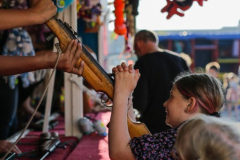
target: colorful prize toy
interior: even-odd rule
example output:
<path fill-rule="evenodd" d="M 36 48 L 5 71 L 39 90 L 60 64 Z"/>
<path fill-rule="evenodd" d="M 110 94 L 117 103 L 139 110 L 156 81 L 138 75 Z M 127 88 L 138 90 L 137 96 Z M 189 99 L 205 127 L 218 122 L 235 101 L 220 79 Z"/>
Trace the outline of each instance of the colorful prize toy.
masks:
<path fill-rule="evenodd" d="M 57 7 L 58 12 L 61 12 L 66 8 L 72 4 L 73 0 L 55 0 L 55 4 Z"/>

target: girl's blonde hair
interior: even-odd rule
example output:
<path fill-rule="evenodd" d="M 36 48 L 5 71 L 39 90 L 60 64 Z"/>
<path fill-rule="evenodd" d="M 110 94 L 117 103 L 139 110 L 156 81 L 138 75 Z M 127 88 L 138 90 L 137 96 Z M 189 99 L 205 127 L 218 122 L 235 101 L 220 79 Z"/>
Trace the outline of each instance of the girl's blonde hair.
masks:
<path fill-rule="evenodd" d="M 239 160 L 240 158 L 239 149 L 240 151 L 240 131 L 237 124 L 226 119 L 209 116 L 202 114 L 200 114 L 185 122 L 179 129 L 175 145 L 176 150 L 181 157 L 185 160 Z"/>

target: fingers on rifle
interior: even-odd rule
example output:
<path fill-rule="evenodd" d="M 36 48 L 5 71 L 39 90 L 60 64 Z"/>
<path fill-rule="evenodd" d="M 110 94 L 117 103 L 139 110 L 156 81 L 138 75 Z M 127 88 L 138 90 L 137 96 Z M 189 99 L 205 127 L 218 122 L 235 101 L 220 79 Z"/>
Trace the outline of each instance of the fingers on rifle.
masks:
<path fill-rule="evenodd" d="M 83 72 L 84 68 L 84 61 L 82 61 L 80 65 L 80 68 L 78 68 L 78 75 L 81 76 Z"/>
<path fill-rule="evenodd" d="M 82 75 L 84 68 L 84 61 L 81 61 L 79 68 L 73 67 L 72 72 L 73 73 L 79 75 L 77 76 L 82 76 Z"/>
<path fill-rule="evenodd" d="M 77 42 L 77 49 L 74 56 L 73 63 L 74 64 L 76 64 L 79 59 L 82 52 L 82 46 L 80 42 Z"/>
<path fill-rule="evenodd" d="M 65 53 L 70 53 L 72 46 L 74 42 L 74 40 L 73 40 L 69 42 L 66 50 Z"/>
<path fill-rule="evenodd" d="M 74 40 L 70 50 L 70 58 L 71 62 L 73 59 L 73 56 L 74 58 L 77 50 L 77 40 Z"/>

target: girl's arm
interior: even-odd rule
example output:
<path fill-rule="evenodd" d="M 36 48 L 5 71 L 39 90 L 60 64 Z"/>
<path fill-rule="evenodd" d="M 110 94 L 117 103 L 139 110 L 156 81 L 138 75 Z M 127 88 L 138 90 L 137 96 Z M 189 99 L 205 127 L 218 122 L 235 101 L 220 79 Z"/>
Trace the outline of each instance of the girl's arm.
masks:
<path fill-rule="evenodd" d="M 32 8 L 26 9 L 0 9 L 0 30 L 10 29 L 12 28 L 29 26 L 30 25 L 40 24 L 44 23 L 55 15 L 57 11 L 57 9 L 52 0 L 32 0 L 31 7 Z"/>
<path fill-rule="evenodd" d="M 126 63 L 122 63 L 122 65 L 115 68 L 116 70 L 112 69 L 115 73 L 115 77 L 114 96 L 113 101 L 114 107 L 113 105 L 112 112 L 110 121 L 109 132 L 109 150 L 110 158 L 115 160 L 120 159 L 120 160 L 125 159 L 134 159 L 134 157 L 130 148 L 129 143 L 131 139 L 128 130 L 127 122 L 128 104 L 128 98 L 136 86 L 138 80 L 140 76 L 138 69 L 134 71 L 131 64 L 128 68 L 130 70 L 124 70 L 122 69 L 126 67 Z"/>
<path fill-rule="evenodd" d="M 133 94 L 131 94 L 128 101 L 128 115 L 130 119 L 134 122 L 136 122 L 136 118 L 133 112 L 133 108 L 132 99 L 133 98 L 132 95 Z"/>
<path fill-rule="evenodd" d="M 50 68 L 53 68 L 56 62 L 57 58 L 57 53 L 55 53 L 47 51 L 47 52 L 38 56 L 30 56 L 26 57 L 16 56 L 0 56 L 0 75 L 3 76 L 12 75 L 31 71 Z M 79 42 L 78 44 L 76 40 L 75 41 L 71 41 L 68 45 L 66 52 L 61 54 L 60 57 L 57 67 L 57 69 L 67 72 L 76 74 L 81 75 L 83 71 L 83 61 L 81 64 L 80 68 L 76 68 L 75 65 L 80 56 L 82 49 L 81 45 Z"/>

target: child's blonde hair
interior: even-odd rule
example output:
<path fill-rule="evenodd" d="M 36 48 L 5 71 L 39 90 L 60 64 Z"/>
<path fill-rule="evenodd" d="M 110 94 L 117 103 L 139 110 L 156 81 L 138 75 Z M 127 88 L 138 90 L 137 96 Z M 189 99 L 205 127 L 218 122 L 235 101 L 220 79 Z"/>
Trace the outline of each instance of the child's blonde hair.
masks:
<path fill-rule="evenodd" d="M 239 160 L 240 158 L 239 149 L 240 151 L 240 131 L 237 124 L 228 120 L 211 116 L 209 116 L 202 114 L 200 114 L 184 123 L 182 127 L 178 131 L 176 143 L 175 142 L 175 147 L 179 155 L 185 160 Z"/>
<path fill-rule="evenodd" d="M 212 62 L 208 63 L 205 67 L 206 73 L 209 73 L 209 70 L 212 69 L 213 69 L 217 72 L 221 71 L 220 70 L 220 66 L 218 62 Z"/>

